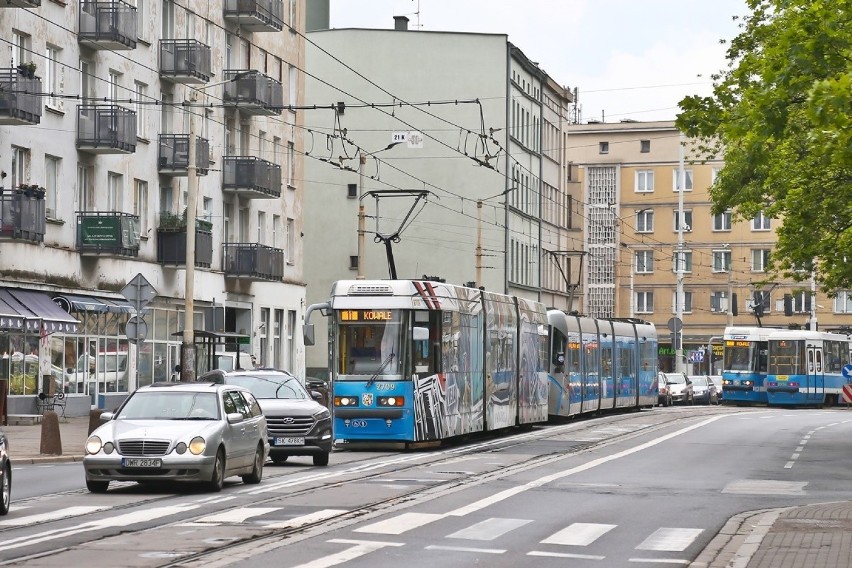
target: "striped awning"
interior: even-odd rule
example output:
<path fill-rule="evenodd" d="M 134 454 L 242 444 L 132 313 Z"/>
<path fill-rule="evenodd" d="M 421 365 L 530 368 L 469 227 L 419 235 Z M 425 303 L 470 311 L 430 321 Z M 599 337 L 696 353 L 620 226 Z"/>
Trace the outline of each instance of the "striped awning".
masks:
<path fill-rule="evenodd" d="M 71 312 L 120 313 L 133 313 L 133 308 L 131 304 L 125 300 L 119 299 L 109 299 L 97 296 L 91 296 L 72 294 L 62 294 L 54 297 L 53 301 L 66 311 Z"/>
<path fill-rule="evenodd" d="M 49 334 L 58 332 L 76 334 L 79 330 L 80 322 L 53 302 L 51 298 L 47 293 L 36 291 L 11 288 L 0 288 L 0 301 L 16 312 L 18 317 L 22 317 L 25 323 L 21 331 L 34 332 L 43 332 Z"/>

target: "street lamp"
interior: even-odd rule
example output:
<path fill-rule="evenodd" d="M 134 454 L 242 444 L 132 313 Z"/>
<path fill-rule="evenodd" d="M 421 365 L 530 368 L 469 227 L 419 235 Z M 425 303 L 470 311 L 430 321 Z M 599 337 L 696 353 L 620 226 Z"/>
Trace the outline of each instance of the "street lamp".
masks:
<path fill-rule="evenodd" d="M 364 173 L 364 167 L 368 158 L 380 152 L 391 149 L 404 141 L 397 141 L 389 144 L 384 148 L 370 153 L 360 152 L 359 157 L 359 179 L 358 196 L 359 200 L 358 219 L 357 260 L 357 274 L 356 279 L 361 280 L 365 279 L 363 266 L 365 243 L 365 209 L 363 201 Z"/>
<path fill-rule="evenodd" d="M 191 107 L 197 104 L 199 91 L 235 81 L 253 72 L 245 71 L 235 74 L 229 79 L 192 89 L 188 105 L 190 109 L 190 115 L 187 175 L 188 173 L 187 194 L 185 277 L 185 302 L 184 323 L 181 352 L 181 369 L 180 378 L 181 382 L 192 382 L 195 378 L 194 306 L 194 282 L 196 247 L 195 239 L 197 204 L 197 189 L 196 136 L 195 115 Z"/>
<path fill-rule="evenodd" d="M 477 243 L 475 255 L 476 259 L 475 265 L 476 269 L 476 285 L 481 286 L 483 285 L 481 273 L 483 268 L 482 263 L 482 224 L 481 213 L 483 202 L 492 199 L 503 196 L 518 188 L 515 187 L 511 187 L 500 193 L 487 198 L 477 200 Z"/>

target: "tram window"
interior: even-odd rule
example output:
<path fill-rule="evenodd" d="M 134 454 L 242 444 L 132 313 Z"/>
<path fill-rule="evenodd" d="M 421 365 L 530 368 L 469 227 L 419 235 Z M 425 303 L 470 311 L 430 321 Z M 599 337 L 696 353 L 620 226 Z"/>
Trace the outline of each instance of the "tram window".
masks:
<path fill-rule="evenodd" d="M 822 373 L 822 354 L 820 351 L 816 351 L 816 372 L 818 373 Z"/>

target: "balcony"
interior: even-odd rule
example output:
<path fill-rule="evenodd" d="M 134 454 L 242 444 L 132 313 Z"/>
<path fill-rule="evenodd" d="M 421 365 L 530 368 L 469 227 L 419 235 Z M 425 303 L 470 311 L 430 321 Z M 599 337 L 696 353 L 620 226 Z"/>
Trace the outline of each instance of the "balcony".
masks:
<path fill-rule="evenodd" d="M 224 77 L 227 81 L 223 87 L 223 107 L 228 108 L 234 108 L 245 114 L 256 115 L 281 115 L 284 106 L 282 83 L 255 70 L 224 70 Z"/>
<path fill-rule="evenodd" d="M 136 48 L 137 26 L 137 11 L 135 7 L 120 0 L 106 0 L 102 1 L 94 1 L 80 2 L 78 42 L 93 49 L 108 50 L 127 50 Z"/>
<path fill-rule="evenodd" d="M 157 231 L 157 262 L 164 265 L 172 265 L 181 266 L 186 264 L 186 236 L 187 232 L 186 219 L 170 213 L 161 213 L 160 225 Z M 209 268 L 212 263 L 213 252 L 212 229 L 212 223 L 197 218 L 195 234 L 195 267 Z"/>
<path fill-rule="evenodd" d="M 45 231 L 45 210 L 44 189 L 37 186 L 25 186 L 12 190 L 0 190 L 0 237 L 25 240 L 38 243 L 43 242 Z"/>
<path fill-rule="evenodd" d="M 42 91 L 41 79 L 17 68 L 5 68 L 0 70 L 0 125 L 35 125 L 40 123 L 42 112 L 42 101 L 39 95 Z M 5 0 L 0 0 L 1 6 Z"/>
<path fill-rule="evenodd" d="M 41 6 L 41 0 L 0 0 L 0 8 L 37 8 Z"/>
<path fill-rule="evenodd" d="M 158 160 L 158 170 L 160 174 L 172 176 L 187 176 L 189 164 L 189 135 L 179 134 L 161 134 L 158 138 L 159 143 Z M 196 175 L 207 175 L 210 167 L 210 159 L 209 140 L 196 136 Z"/>
<path fill-rule="evenodd" d="M 108 153 L 119 154 L 135 153 L 137 139 L 136 132 L 136 112 L 117 105 L 94 105 L 78 107 L 76 146 L 80 150 L 100 154 Z"/>
<path fill-rule="evenodd" d="M 175 82 L 187 84 L 202 84 L 208 82 L 211 76 L 211 48 L 197 40 L 189 39 L 168 39 L 160 41 L 159 69 L 161 77 Z"/>
<path fill-rule="evenodd" d="M 238 24 L 243 30 L 255 32 L 268 32 L 283 31 L 283 0 L 225 0 L 223 17 L 228 21 Z"/>
<path fill-rule="evenodd" d="M 223 247 L 224 251 L 223 268 L 226 277 L 237 277 L 267 281 L 279 281 L 283 278 L 284 264 L 284 251 L 256 243 L 225 243 Z"/>
<path fill-rule="evenodd" d="M 223 180 L 222 188 L 224 192 L 235 194 L 244 198 L 279 198 L 281 194 L 282 180 L 281 166 L 253 156 L 224 156 L 223 161 Z"/>
<path fill-rule="evenodd" d="M 139 248 L 140 225 L 138 216 L 120 212 L 78 211 L 77 216 L 77 250 L 83 255 L 112 255 L 130 257 L 138 256 Z"/>

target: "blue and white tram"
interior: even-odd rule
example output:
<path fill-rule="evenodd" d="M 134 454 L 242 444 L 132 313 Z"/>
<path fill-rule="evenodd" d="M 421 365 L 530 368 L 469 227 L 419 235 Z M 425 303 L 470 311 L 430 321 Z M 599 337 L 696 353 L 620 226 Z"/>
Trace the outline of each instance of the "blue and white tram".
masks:
<path fill-rule="evenodd" d="M 633 320 L 601 320 L 569 314 L 556 310 L 548 310 L 550 328 L 549 414 L 553 417 L 566 417 L 609 409 L 654 406 L 658 400 L 657 377 L 657 336 L 654 324 Z"/>
<path fill-rule="evenodd" d="M 344 442 L 417 442 L 434 441 L 475 433 L 538 423 L 547 421 L 547 315 L 543 304 L 519 298 L 432 281 L 397 280 L 335 282 L 329 306 L 331 313 L 329 333 L 334 439 Z"/>
<path fill-rule="evenodd" d="M 804 405 L 814 405 L 818 406 L 836 404 L 840 399 L 843 385 L 848 382 L 842 375 L 843 366 L 850 364 L 852 357 L 852 339 L 847 335 L 805 330 L 776 331 L 769 336 L 768 346 L 769 354 L 766 383 L 767 398 L 768 404 L 789 406 Z"/>
<path fill-rule="evenodd" d="M 770 334 L 779 330 L 771 328 L 742 326 L 744 327 L 725 327 L 723 339 L 724 349 L 722 379 L 722 401 L 726 404 L 767 404 L 767 399 L 765 381 L 767 373 L 768 341 Z"/>

